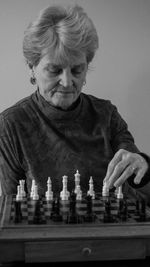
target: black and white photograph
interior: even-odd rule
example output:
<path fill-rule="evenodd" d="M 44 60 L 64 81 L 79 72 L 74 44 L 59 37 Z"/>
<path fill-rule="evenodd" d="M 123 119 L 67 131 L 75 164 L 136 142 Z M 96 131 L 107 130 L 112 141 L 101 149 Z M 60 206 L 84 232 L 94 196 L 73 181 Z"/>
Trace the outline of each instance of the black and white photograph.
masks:
<path fill-rule="evenodd" d="M 0 155 L 0 267 L 11 266 L 18 267 L 45 266 L 60 267 L 61 265 L 72 266 L 92 264 L 96 266 L 115 267 L 128 267 L 139 264 L 145 267 L 150 266 L 150 0 L 10 0 L 0 0 Z"/>

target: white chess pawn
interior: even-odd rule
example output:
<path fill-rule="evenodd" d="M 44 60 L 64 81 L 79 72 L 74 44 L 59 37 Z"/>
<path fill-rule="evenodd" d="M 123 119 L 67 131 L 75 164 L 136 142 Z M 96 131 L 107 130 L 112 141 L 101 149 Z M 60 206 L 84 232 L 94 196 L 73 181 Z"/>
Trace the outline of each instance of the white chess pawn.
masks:
<path fill-rule="evenodd" d="M 118 187 L 117 198 L 119 199 L 123 199 L 122 186 L 120 186 Z"/>
<path fill-rule="evenodd" d="M 116 187 L 114 193 L 115 196 L 117 197 L 119 187 Z"/>
<path fill-rule="evenodd" d="M 32 197 L 33 200 L 39 200 L 38 190 L 38 186 L 36 184 L 34 187 L 34 191 Z"/>
<path fill-rule="evenodd" d="M 89 182 L 89 189 L 87 193 L 87 195 L 89 195 L 93 198 L 91 199 L 95 199 L 95 191 L 94 190 L 93 179 L 91 175 Z"/>
<path fill-rule="evenodd" d="M 109 189 L 106 182 L 103 184 L 102 193 L 103 198 L 104 197 L 108 197 L 109 195 Z"/>
<path fill-rule="evenodd" d="M 34 178 L 32 181 L 32 182 L 30 195 L 31 199 L 33 196 L 36 183 Z"/>
<path fill-rule="evenodd" d="M 46 199 L 47 201 L 52 200 L 53 200 L 53 194 L 52 189 L 52 185 L 50 177 L 48 177 L 47 184 L 47 190 L 45 194 Z"/>

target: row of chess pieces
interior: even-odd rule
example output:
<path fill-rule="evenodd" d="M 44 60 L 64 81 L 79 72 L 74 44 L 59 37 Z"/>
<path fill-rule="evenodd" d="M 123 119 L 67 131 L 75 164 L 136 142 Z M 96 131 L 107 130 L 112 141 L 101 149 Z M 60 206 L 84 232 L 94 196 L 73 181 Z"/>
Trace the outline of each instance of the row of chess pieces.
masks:
<path fill-rule="evenodd" d="M 70 196 L 70 192 L 68 190 L 67 186 L 68 180 L 68 176 L 64 175 L 62 178 L 62 190 L 60 193 L 60 199 L 63 200 L 69 200 Z M 78 170 L 77 170 L 74 176 L 75 176 L 75 187 L 74 192 L 76 195 L 76 200 L 82 200 L 83 193 L 82 192 L 80 184 L 80 174 Z M 26 197 L 25 186 L 25 180 L 20 180 L 18 185 L 17 188 L 16 200 L 19 201 L 23 200 L 24 197 Z M 53 200 L 54 196 L 52 189 L 52 184 L 51 179 L 52 178 L 48 177 L 47 184 L 47 190 L 45 193 L 45 197 L 47 201 Z M 33 179 L 32 182 L 30 195 L 31 199 L 36 200 L 40 199 L 39 198 L 38 190 L 38 186 L 36 183 L 35 179 Z M 87 195 L 90 195 L 92 199 L 95 199 L 95 195 L 93 179 L 92 176 L 91 176 L 89 180 L 89 190 L 87 191 Z M 117 199 L 123 199 L 122 185 L 121 187 L 116 188 L 115 194 Z M 108 197 L 109 195 L 109 190 L 106 183 L 104 183 L 102 190 L 102 196 L 104 197 Z"/>

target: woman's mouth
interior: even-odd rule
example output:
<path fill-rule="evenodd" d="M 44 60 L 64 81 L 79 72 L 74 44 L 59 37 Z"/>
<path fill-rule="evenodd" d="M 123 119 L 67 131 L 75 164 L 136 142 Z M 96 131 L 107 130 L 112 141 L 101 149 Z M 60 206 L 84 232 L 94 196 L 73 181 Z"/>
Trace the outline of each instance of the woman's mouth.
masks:
<path fill-rule="evenodd" d="M 57 91 L 57 93 L 66 94 L 72 94 L 74 92 L 72 91 Z"/>

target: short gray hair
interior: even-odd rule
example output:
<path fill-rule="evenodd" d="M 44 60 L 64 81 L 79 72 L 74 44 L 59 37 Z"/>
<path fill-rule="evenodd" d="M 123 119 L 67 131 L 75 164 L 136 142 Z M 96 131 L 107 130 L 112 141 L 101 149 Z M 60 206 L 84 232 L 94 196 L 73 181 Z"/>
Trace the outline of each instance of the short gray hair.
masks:
<path fill-rule="evenodd" d="M 24 34 L 23 45 L 23 53 L 27 63 L 30 67 L 38 65 L 44 51 L 49 50 L 54 52 L 56 56 L 66 60 L 71 56 L 81 55 L 79 53 L 85 53 L 87 61 L 89 64 L 92 60 L 98 47 L 98 37 L 97 32 L 94 25 L 92 21 L 85 12 L 82 7 L 78 6 L 79 5 L 64 7 L 55 5 L 46 8 L 40 12 L 39 16 L 34 22 L 30 23 L 26 30 Z"/>

